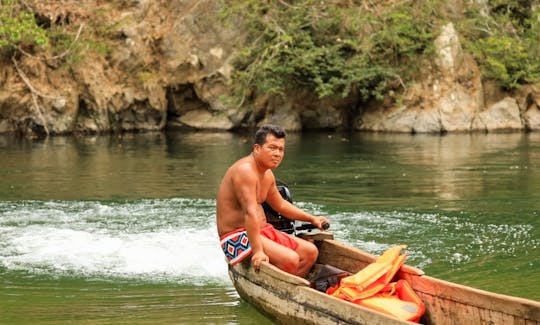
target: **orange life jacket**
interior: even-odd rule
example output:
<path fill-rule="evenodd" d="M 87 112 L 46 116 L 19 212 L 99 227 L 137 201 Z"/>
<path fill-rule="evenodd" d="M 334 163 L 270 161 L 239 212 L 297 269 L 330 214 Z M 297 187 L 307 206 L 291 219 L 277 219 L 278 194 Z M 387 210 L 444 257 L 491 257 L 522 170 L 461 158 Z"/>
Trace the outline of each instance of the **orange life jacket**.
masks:
<path fill-rule="evenodd" d="M 403 265 L 408 254 L 400 255 L 402 250 L 406 246 L 400 245 L 389 249 L 380 256 L 373 262 L 355 274 L 342 279 L 339 285 L 328 289 L 327 293 L 337 297 L 396 317 L 405 320 L 418 322 L 425 311 L 425 306 L 408 283 L 404 280 L 400 280 L 396 282 L 390 283 L 399 269 Z"/>

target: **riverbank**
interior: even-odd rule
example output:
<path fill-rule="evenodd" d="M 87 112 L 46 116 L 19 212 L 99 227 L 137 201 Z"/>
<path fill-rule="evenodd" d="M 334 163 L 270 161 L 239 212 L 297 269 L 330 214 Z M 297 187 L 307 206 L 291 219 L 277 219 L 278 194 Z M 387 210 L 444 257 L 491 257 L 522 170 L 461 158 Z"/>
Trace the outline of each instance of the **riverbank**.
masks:
<path fill-rule="evenodd" d="M 243 25 L 242 16 L 236 16 L 230 21 L 222 20 L 223 3 L 209 0 L 174 3 L 166 1 L 139 1 L 115 3 L 88 1 L 78 5 L 54 1 L 46 2 L 28 1 L 27 9 L 37 17 L 38 24 L 48 31 L 62 48 L 21 45 L 0 68 L 0 133 L 17 133 L 33 137 L 67 134 L 93 134 L 174 130 L 196 130 L 225 131 L 249 129 L 265 123 L 278 123 L 290 131 L 321 130 L 420 133 L 531 131 L 540 131 L 540 89 L 534 85 L 524 85 L 515 89 L 506 89 L 484 75 L 477 59 L 463 46 L 464 38 L 457 27 L 465 13 L 459 1 L 449 2 L 444 9 L 452 13 L 453 20 L 433 27 L 433 54 L 427 58 L 418 56 L 420 68 L 414 79 L 406 83 L 397 83 L 395 88 L 386 92 L 382 99 L 364 99 L 359 85 L 352 85 L 353 90 L 345 97 L 334 96 L 321 98 L 311 88 L 296 88 L 280 95 L 259 92 L 254 88 L 246 88 L 240 102 L 232 96 L 239 67 L 234 61 L 250 42 L 247 27 Z"/>

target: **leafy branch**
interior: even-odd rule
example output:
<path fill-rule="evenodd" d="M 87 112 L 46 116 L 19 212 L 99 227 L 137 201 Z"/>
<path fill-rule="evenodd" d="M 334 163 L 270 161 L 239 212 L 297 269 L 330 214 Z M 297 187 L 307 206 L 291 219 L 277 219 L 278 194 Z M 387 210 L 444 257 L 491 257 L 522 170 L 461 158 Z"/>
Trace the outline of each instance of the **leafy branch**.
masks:
<path fill-rule="evenodd" d="M 491 0 L 483 8 L 473 7 L 467 12 L 466 17 L 458 24 L 460 32 L 464 36 L 466 49 L 472 53 L 482 69 L 484 77 L 498 82 L 504 89 L 515 89 L 524 84 L 540 82 L 540 52 L 537 47 L 540 39 L 540 10 L 531 3 L 526 1 L 504 0 Z"/>
<path fill-rule="evenodd" d="M 46 31 L 36 24 L 34 13 L 26 10 L 20 2 L 13 0 L 0 0 L 0 50 L 5 53 L 11 53 L 19 48 L 37 46 L 44 46 L 48 44 L 48 36 Z"/>
<path fill-rule="evenodd" d="M 237 82 L 236 93 L 242 105 L 248 92 L 270 93 L 283 96 L 301 89 L 310 90 L 320 97 L 346 97 L 356 92 L 366 100 L 373 98 L 382 98 L 387 90 L 397 87 L 403 87 L 412 78 L 414 71 L 409 63 L 432 51 L 432 12 L 437 0 L 426 1 L 419 3 L 412 1 L 403 2 L 390 10 L 363 2 L 361 6 L 353 2 L 337 4 L 332 2 L 309 0 L 294 1 L 294 5 L 281 1 L 268 2 L 231 0 L 223 3 L 227 17 L 241 20 L 248 30 L 248 43 L 240 52 L 235 63 L 236 71 L 233 79 Z"/>

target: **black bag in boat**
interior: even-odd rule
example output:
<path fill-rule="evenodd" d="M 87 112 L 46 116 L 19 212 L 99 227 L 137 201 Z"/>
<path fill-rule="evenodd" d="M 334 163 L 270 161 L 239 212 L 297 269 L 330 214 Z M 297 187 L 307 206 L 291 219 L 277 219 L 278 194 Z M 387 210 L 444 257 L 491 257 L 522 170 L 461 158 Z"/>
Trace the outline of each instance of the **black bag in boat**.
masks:
<path fill-rule="evenodd" d="M 310 271 L 306 278 L 310 283 L 311 287 L 317 290 L 325 293 L 328 288 L 333 287 L 339 284 L 342 278 L 352 275 L 348 272 L 333 266 L 325 264 L 315 264 Z"/>
<path fill-rule="evenodd" d="M 294 221 L 289 219 L 275 211 L 268 203 L 264 202 L 262 205 L 266 216 L 267 222 L 273 225 L 276 229 L 284 232 L 289 234 L 293 234 L 295 230 L 294 227 Z M 284 199 L 291 203 L 292 203 L 292 199 L 291 194 L 287 185 L 283 182 L 279 180 L 276 180 L 276 184 L 278 191 Z"/>

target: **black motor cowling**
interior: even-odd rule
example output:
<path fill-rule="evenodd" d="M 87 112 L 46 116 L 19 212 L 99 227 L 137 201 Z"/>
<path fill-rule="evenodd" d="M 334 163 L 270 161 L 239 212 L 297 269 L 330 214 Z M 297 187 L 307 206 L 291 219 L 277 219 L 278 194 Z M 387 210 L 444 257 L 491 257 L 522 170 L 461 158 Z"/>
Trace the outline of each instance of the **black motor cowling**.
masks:
<path fill-rule="evenodd" d="M 289 219 L 277 212 L 267 203 L 264 201 L 262 205 L 266 216 L 267 222 L 273 225 L 276 229 L 284 232 L 292 235 L 295 231 L 294 225 L 294 221 Z M 276 184 L 278 191 L 284 199 L 291 203 L 293 202 L 291 194 L 289 189 L 287 185 L 283 182 L 279 180 L 276 180 Z"/>

